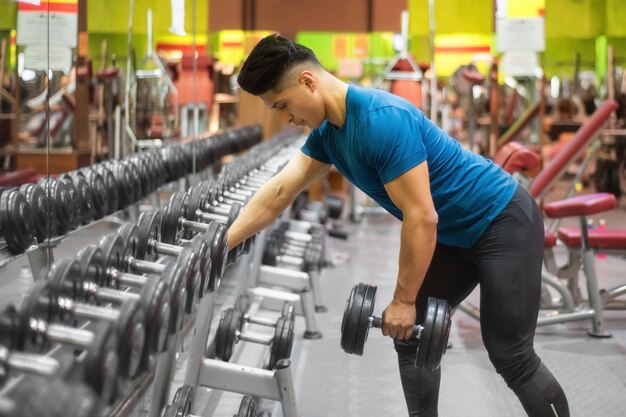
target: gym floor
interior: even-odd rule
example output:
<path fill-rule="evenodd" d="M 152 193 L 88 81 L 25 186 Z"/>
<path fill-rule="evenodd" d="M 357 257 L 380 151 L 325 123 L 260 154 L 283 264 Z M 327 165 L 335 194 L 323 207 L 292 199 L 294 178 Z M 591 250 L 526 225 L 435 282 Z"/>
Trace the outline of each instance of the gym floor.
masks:
<path fill-rule="evenodd" d="M 324 270 L 321 280 L 323 300 L 329 311 L 317 314 L 317 321 L 324 338 L 317 340 L 303 340 L 304 320 L 300 316 L 296 321 L 296 336 L 292 356 L 293 364 L 292 371 L 300 416 L 306 417 L 373 416 L 407 415 L 392 342 L 372 328 L 362 357 L 345 354 L 340 347 L 340 327 L 345 302 L 352 286 L 360 281 L 378 285 L 376 313 L 380 314 L 391 296 L 396 279 L 400 223 L 387 215 L 366 216 L 359 225 L 344 223 L 351 236 L 347 241 L 329 239 L 329 256 L 337 265 Z M 539 355 L 557 377 L 568 396 L 572 416 L 624 417 L 623 400 L 626 384 L 626 311 L 605 311 L 607 327 L 614 337 L 606 339 L 594 339 L 587 336 L 588 322 L 574 322 L 538 328 L 534 345 Z M 444 357 L 439 411 L 442 417 L 521 417 L 525 415 L 516 398 L 492 368 L 481 340 L 479 322 L 458 310 L 453 316 L 450 340 L 452 346 Z M 242 395 L 226 393 L 222 395 L 199 389 L 194 414 L 208 416 L 231 417 L 236 411 Z M 600 288 L 608 288 L 624 283 L 625 258 L 610 256 L 596 259 Z M 4 305 L 9 302 L 18 303 L 27 280 L 20 278 L 20 271 L 15 263 L 3 271 L 4 279 L 0 281 L 0 302 Z M 57 249 L 56 258 L 69 257 L 86 244 L 97 242 L 99 236 L 111 228 L 104 226 L 76 233 Z M 220 312 L 233 304 L 237 285 L 235 277 L 222 281 L 215 312 L 210 339 L 213 335 Z M 626 217 L 626 208 L 602 215 L 609 227 L 620 227 Z M 182 384 L 186 356 L 184 351 L 179 355 L 178 368 L 171 394 Z M 132 416 L 145 416 L 150 397 L 149 389 Z M 259 351 L 252 347 L 244 347 L 240 360 L 254 362 Z M 261 408 L 271 411 L 273 416 L 281 416 L 279 404 L 263 400 Z M 480 294 L 476 290 L 468 300 L 478 303 Z M 564 248 L 557 248 L 558 259 L 564 255 Z"/>

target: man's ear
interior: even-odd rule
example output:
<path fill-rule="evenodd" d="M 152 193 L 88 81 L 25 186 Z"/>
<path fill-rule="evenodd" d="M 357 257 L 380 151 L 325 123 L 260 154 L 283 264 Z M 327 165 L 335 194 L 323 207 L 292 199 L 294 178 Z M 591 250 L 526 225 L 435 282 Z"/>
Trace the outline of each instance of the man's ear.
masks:
<path fill-rule="evenodd" d="M 312 92 L 316 91 L 317 85 L 317 81 L 315 76 L 311 71 L 305 70 L 299 74 L 299 82 Z"/>

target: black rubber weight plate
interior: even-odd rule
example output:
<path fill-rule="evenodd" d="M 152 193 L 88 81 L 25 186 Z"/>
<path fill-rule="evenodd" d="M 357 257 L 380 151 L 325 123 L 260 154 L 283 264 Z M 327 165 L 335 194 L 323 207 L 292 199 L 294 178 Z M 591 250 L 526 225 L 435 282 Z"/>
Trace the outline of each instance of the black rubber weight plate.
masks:
<path fill-rule="evenodd" d="M 359 355 L 363 354 L 365 344 L 367 339 L 370 326 L 369 318 L 373 312 L 377 287 L 375 286 L 366 284 L 365 293 L 363 299 L 363 305 L 361 309 L 355 343 L 355 354 Z"/>
<path fill-rule="evenodd" d="M 427 303 L 423 325 L 424 329 L 422 331 L 416 357 L 415 366 L 421 369 L 428 369 L 430 362 L 429 358 L 430 354 L 431 345 L 433 338 L 433 333 L 436 321 L 438 306 L 437 298 L 429 297 Z"/>
<path fill-rule="evenodd" d="M 341 344 L 343 349 L 348 353 L 355 353 L 356 347 L 356 340 L 361 312 L 364 302 L 363 302 L 366 290 L 366 284 L 360 283 L 358 285 L 354 286 L 347 303 L 342 322 L 342 333 Z"/>

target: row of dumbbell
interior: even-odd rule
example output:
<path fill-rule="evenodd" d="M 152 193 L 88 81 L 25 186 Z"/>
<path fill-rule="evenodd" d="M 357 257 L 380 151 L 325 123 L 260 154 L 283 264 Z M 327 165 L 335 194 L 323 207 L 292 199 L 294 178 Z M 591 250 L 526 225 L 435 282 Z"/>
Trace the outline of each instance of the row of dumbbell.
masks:
<path fill-rule="evenodd" d="M 165 160 L 169 162 L 164 172 L 169 182 L 192 172 L 199 172 L 218 162 L 224 156 L 234 154 L 247 150 L 260 142 L 263 135 L 261 125 L 255 124 L 247 126 L 226 130 L 206 137 L 179 145 L 162 148 L 161 152 Z"/>
<path fill-rule="evenodd" d="M 194 166 L 197 171 L 206 167 L 208 161 L 214 162 L 234 149 L 238 151 L 257 142 L 261 136 L 260 126 L 256 125 L 226 132 L 183 145 L 138 153 L 122 160 L 108 161 L 63 174 L 59 179 L 45 178 L 38 184 L 25 184 L 20 189 L 0 190 L 5 196 L 0 204 L 0 233 L 5 238 L 9 251 L 16 254 L 22 253 L 33 244 L 34 237 L 39 243 L 50 237 L 61 236 L 83 224 L 87 224 L 127 207 L 152 193 L 165 183 L 181 177 L 192 171 L 194 154 L 198 159 L 199 163 Z"/>
<path fill-rule="evenodd" d="M 188 385 L 183 385 L 177 390 L 173 399 L 172 403 L 166 406 L 161 413 L 161 417 L 197 417 L 191 414 L 191 410 L 193 402 L 193 388 Z M 247 396 L 243 396 L 236 413 L 233 417 L 271 417 L 271 413 L 268 411 L 258 411 L 258 404 L 252 397 L 245 395 Z"/>
<path fill-rule="evenodd" d="M 75 260 L 63 260 L 53 265 L 44 284 L 34 286 L 21 309 L 2 315 L 9 318 L 0 332 L 2 342 L 14 348 L 3 363 L 7 370 L 20 370 L 20 356 L 25 350 L 44 351 L 53 343 L 68 344 L 85 352 L 78 378 L 89 384 L 104 401 L 111 402 L 119 392 L 121 386 L 143 370 L 153 367 L 156 354 L 168 349 L 168 336 L 181 328 L 183 314 L 191 312 L 199 297 L 216 285 L 226 263 L 225 227 L 213 221 L 199 234 L 189 241 L 177 239 L 178 244 L 190 247 L 176 246 L 160 241 L 161 222 L 160 211 L 152 210 L 141 215 L 137 226 L 126 224 L 116 233 L 104 237 L 97 248 L 90 246 L 80 251 Z M 141 258 L 153 260 L 157 254 L 176 255 L 178 261 L 164 265 L 147 262 Z M 88 330 L 70 328 L 63 324 L 82 324 L 79 318 L 99 323 Z M 37 359 L 45 358 L 52 363 L 47 372 L 40 368 L 36 374 L 52 374 L 55 359 L 37 355 Z M 160 280 L 130 273 L 145 271 L 161 274 Z M 119 290 L 128 285 L 142 287 L 140 294 Z M 99 307 L 101 303 L 112 303 L 120 309 Z M 286 336 L 290 326 L 286 326 L 282 339 L 292 340 L 293 336 Z M 34 370 L 22 367 L 21 371 L 28 373 Z M 30 359 L 32 365 L 40 362 Z"/>
<path fill-rule="evenodd" d="M 303 233 L 299 231 L 294 231 L 289 229 L 289 222 L 281 222 L 276 228 L 267 234 L 263 252 L 262 263 L 266 265 L 294 268 L 304 272 L 319 271 L 324 266 L 325 240 L 326 236 L 322 230 L 316 229 L 308 233 Z"/>
<path fill-rule="evenodd" d="M 181 246 L 169 245 L 159 241 L 160 213 L 154 209 L 141 214 L 137 227 L 127 222 L 118 231 L 102 238 L 98 246 L 86 246 L 74 258 L 61 260 L 52 265 L 46 280 L 39 281 L 32 287 L 19 310 L 9 309 L 4 316 L 12 319 L 2 320 L 3 326 L 0 330 L 0 342 L 9 348 L 24 351 L 47 352 L 50 348 L 46 341 L 69 344 L 86 351 L 83 378 L 106 401 L 113 401 L 120 387 L 143 371 L 152 369 L 157 355 L 169 348 L 169 336 L 179 331 L 183 325 L 185 315 L 193 312 L 199 300 L 219 278 L 213 264 L 225 263 L 226 249 L 226 235 L 224 226 L 214 222 L 206 233 L 197 235 L 188 242 L 181 242 Z M 93 332 L 81 329 L 71 329 L 56 323 L 81 324 L 80 319 L 101 322 Z M 176 256 L 167 263 L 148 262 L 144 258 L 153 259 L 156 253 Z M 98 307 L 103 303 L 111 303 L 121 308 Z M 124 291 L 125 287 L 135 287 L 138 291 Z"/>

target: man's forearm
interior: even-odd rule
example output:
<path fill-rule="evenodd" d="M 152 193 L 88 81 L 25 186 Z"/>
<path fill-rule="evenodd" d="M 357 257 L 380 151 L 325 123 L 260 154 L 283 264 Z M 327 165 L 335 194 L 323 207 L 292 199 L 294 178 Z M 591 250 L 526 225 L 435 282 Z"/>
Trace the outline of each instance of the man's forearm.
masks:
<path fill-rule="evenodd" d="M 436 243 L 436 219 L 421 218 L 411 219 L 405 217 L 401 230 L 401 243 L 399 259 L 399 270 L 396 288 L 393 297 L 393 301 L 405 304 L 413 304 L 417 294 L 422 284 L 432 258 Z"/>
<path fill-rule="evenodd" d="M 254 235 L 268 226 L 292 203 L 292 197 L 286 193 L 284 189 L 278 182 L 272 179 L 255 193 L 228 231 L 228 243 L 230 248 L 234 247 L 250 236 Z"/>

